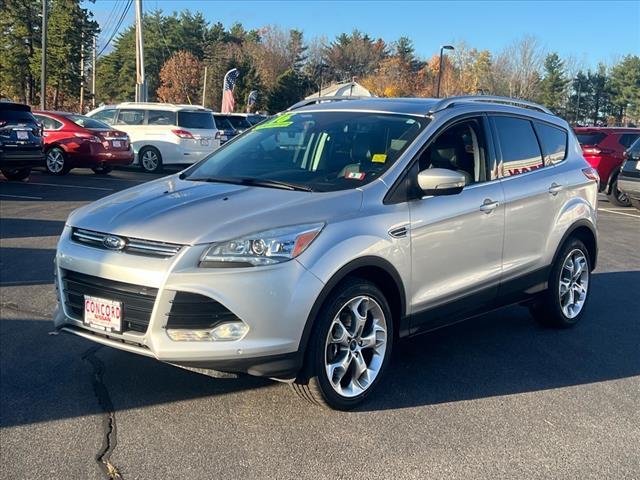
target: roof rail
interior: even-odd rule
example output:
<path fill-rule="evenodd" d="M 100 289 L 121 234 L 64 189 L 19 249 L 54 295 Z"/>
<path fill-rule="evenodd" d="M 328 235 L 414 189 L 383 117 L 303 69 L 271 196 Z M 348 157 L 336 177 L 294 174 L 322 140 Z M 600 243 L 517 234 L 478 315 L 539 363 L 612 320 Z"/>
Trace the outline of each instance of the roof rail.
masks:
<path fill-rule="evenodd" d="M 482 102 L 516 106 L 524 108 L 528 108 L 534 110 L 551 115 L 555 115 L 550 110 L 543 106 L 533 102 L 509 97 L 482 95 L 476 95 L 474 96 L 460 96 L 445 98 L 436 103 L 429 112 L 431 114 L 453 106 L 457 104 L 471 102 Z"/>
<path fill-rule="evenodd" d="M 353 96 L 322 96 L 318 97 L 314 97 L 310 99 L 306 99 L 298 102 L 286 109 L 285 111 L 289 111 L 297 109 L 305 106 L 310 105 L 327 102 L 333 102 L 345 100 L 350 100 L 369 99 L 375 97 Z"/>

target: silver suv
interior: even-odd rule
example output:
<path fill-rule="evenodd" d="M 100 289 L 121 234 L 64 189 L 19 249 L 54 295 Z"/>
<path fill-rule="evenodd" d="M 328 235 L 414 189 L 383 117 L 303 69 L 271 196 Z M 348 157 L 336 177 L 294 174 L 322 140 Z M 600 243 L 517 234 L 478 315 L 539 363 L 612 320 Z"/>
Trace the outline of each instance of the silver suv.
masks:
<path fill-rule="evenodd" d="M 59 306 L 54 319 L 56 327 L 91 340 L 190 369 L 253 374 L 289 382 L 303 398 L 338 409 L 350 409 L 364 400 L 381 380 L 396 342 L 511 303 L 526 305 L 538 321 L 554 327 L 572 327 L 583 315 L 597 254 L 596 211 L 598 176 L 585 161 L 570 126 L 541 106 L 513 99 L 483 96 L 435 99 L 317 99 L 306 101 L 240 135 L 202 161 L 181 172 L 115 194 L 72 212 L 60 239 L 55 260 Z"/>

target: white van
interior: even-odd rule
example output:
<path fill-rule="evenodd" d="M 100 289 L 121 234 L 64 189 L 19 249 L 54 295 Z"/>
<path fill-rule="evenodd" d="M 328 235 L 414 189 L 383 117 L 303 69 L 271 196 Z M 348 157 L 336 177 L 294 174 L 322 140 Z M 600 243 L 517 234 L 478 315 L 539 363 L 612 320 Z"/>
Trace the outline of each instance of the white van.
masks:
<path fill-rule="evenodd" d="M 211 110 L 199 106 L 162 103 L 143 103 L 125 102 L 117 105 L 102 106 L 88 113 L 88 116 L 114 126 L 128 134 L 135 152 L 135 161 L 145 172 L 160 172 L 165 164 L 193 164 L 221 146 L 234 132 L 217 128 Z"/>

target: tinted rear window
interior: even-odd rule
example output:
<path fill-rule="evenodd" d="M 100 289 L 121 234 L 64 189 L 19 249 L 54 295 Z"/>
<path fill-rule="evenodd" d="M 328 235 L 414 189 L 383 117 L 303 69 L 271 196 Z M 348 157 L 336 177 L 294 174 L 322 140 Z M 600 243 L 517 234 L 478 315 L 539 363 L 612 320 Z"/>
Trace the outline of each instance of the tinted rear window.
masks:
<path fill-rule="evenodd" d="M 558 163 L 564 159 L 566 154 L 567 138 L 567 132 L 562 129 L 545 124 L 536 122 L 536 128 L 543 152 L 546 166 Z"/>
<path fill-rule="evenodd" d="M 598 145 L 606 136 L 606 134 L 599 132 L 595 132 L 591 133 L 576 133 L 578 141 L 582 145 Z"/>
<path fill-rule="evenodd" d="M 231 123 L 227 117 L 228 116 L 219 115 L 215 115 L 215 120 L 216 128 L 224 130 L 233 130 L 234 128 L 233 124 Z"/>
<path fill-rule="evenodd" d="M 516 175 L 534 170 L 542 167 L 543 163 L 539 144 L 530 121 L 519 118 L 505 117 L 494 117 L 493 120 L 498 133 L 498 138 L 500 149 L 502 155 L 503 171 L 503 176 L 506 177 Z"/>
<path fill-rule="evenodd" d="M 82 127 L 92 129 L 111 129 L 111 127 L 107 124 L 98 120 L 88 117 L 80 115 L 66 115 L 65 118 Z"/>
<path fill-rule="evenodd" d="M 251 125 L 245 117 L 239 116 L 229 116 L 227 117 L 226 117 L 234 127 L 234 128 L 239 129 L 244 129 L 251 128 L 252 125 Z"/>
<path fill-rule="evenodd" d="M 0 119 L 7 121 L 30 121 L 34 123 L 35 119 L 29 111 L 8 109 L 0 109 Z"/>
<path fill-rule="evenodd" d="M 208 112 L 198 112 L 180 111 L 178 114 L 178 126 L 185 128 L 200 129 L 214 129 L 213 115 Z"/>

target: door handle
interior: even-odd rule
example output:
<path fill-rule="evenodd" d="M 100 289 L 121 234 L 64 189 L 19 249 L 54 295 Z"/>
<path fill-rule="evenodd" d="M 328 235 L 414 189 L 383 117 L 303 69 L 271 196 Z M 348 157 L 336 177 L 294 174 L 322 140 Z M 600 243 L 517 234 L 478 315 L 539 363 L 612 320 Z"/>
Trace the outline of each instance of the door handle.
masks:
<path fill-rule="evenodd" d="M 480 206 L 480 211 L 484 212 L 484 213 L 488 214 L 495 210 L 499 205 L 499 202 L 495 201 L 493 201 L 490 199 L 485 199 L 484 203 Z"/>
<path fill-rule="evenodd" d="M 561 185 L 554 183 L 549 187 L 548 191 L 551 195 L 555 196 L 556 195 L 563 189 L 562 185 Z"/>

